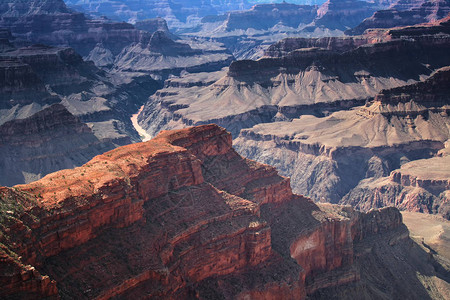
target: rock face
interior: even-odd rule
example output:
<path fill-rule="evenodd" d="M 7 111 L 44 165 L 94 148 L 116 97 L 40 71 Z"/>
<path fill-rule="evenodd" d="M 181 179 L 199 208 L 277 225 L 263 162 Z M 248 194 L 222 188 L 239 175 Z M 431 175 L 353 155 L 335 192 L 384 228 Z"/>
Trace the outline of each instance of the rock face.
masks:
<path fill-rule="evenodd" d="M 450 34 L 450 15 L 444 18 L 437 21 L 411 26 L 390 29 L 388 33 L 394 37 L 407 36 L 431 35 L 436 34 Z"/>
<path fill-rule="evenodd" d="M 0 26 L 10 29 L 13 35 L 23 40 L 50 45 L 68 45 L 74 49 L 83 56 L 87 56 L 90 52 L 97 44 L 101 44 L 116 55 L 126 46 L 134 42 L 138 42 L 141 36 L 141 32 L 135 29 L 132 25 L 124 23 L 114 23 L 107 20 L 89 20 L 84 14 L 72 11 L 67 8 L 62 0 L 36 0 L 24 2 L 16 0 L 3 0 L 0 5 Z"/>
<path fill-rule="evenodd" d="M 4 154 L 2 158 L 2 172 L 0 181 L 2 185 L 24 183 L 56 170 L 82 164 L 97 155 L 118 145 L 122 145 L 140 140 L 129 118 L 158 87 L 157 82 L 142 74 L 120 74 L 110 75 L 96 68 L 92 63 L 86 62 L 72 48 L 58 48 L 40 45 L 18 48 L 12 47 L 0 53 L 0 126 L 6 122 L 10 122 L 7 128 L 16 128 L 13 132 L 32 124 L 33 131 L 26 134 L 17 134 L 12 145 L 8 139 L 1 147 Z M 53 122 L 51 114 L 42 111 L 57 103 L 64 105 L 69 112 L 62 114 L 56 113 L 57 127 L 47 126 L 47 122 Z M 67 140 L 60 136 L 66 131 L 70 136 Z M 58 144 L 46 143 L 42 141 L 51 141 L 56 138 Z M 5 139 L 14 133 L 6 133 Z M 79 140 L 75 135 L 82 132 Z M 73 143 L 79 141 L 79 146 Z M 87 128 L 80 131 L 83 126 Z M 19 141 L 19 136 L 24 139 Z"/>
<path fill-rule="evenodd" d="M 366 19 L 353 29 L 346 31 L 346 34 L 361 34 L 366 30 L 372 28 L 389 28 L 401 26 L 406 26 L 435 21 L 446 17 L 450 12 L 450 1 L 446 0 L 413 1 L 403 0 L 405 1 L 399 1 L 390 8 L 385 10 L 381 10 L 374 13 L 371 17 Z"/>
<path fill-rule="evenodd" d="M 316 48 L 321 48 L 341 53 L 355 49 L 360 46 L 377 42 L 381 40 L 375 40 L 369 36 L 357 36 L 355 37 L 334 37 L 312 38 L 287 38 L 271 45 L 264 53 L 266 57 L 280 58 L 287 55 L 291 52 L 299 49 Z"/>
<path fill-rule="evenodd" d="M 82 165 L 96 155 L 116 147 L 112 142 L 101 141 L 94 135 L 89 127 L 71 114 L 67 110 L 62 104 L 55 104 L 27 118 L 9 121 L 0 126 L 0 182 L 4 185 L 11 186 L 15 184 L 34 181 L 49 173 L 62 169 Z"/>
<path fill-rule="evenodd" d="M 114 72 L 143 72 L 152 74 L 156 78 L 164 80 L 173 75 L 179 75 L 182 71 L 198 73 L 196 72 L 216 71 L 230 64 L 234 58 L 220 43 L 204 41 L 197 41 L 193 40 L 187 41 L 175 41 L 170 38 L 170 34 L 160 30 L 153 32 L 149 38 L 142 39 L 139 43 L 128 46 L 117 56 L 114 62 Z"/>
<path fill-rule="evenodd" d="M 364 104 L 382 90 L 404 85 L 423 79 L 430 75 L 430 71 L 450 64 L 449 52 L 450 42 L 449 35 L 434 35 L 426 37 L 413 39 L 392 39 L 391 35 L 381 39 L 385 42 L 373 43 L 380 37 L 336 38 L 310 39 L 289 39 L 270 48 L 268 53 L 274 57 L 267 57 L 254 61 L 246 60 L 233 62 L 227 74 L 212 84 L 189 87 L 181 86 L 168 86 L 152 96 L 139 117 L 140 125 L 153 136 L 162 129 L 170 129 L 213 122 L 225 127 L 236 137 L 242 128 L 248 128 L 260 123 L 291 120 L 304 114 L 325 115 L 333 111 Z M 303 48 L 317 45 L 324 48 Z M 194 78 L 194 74 L 185 77 Z"/>
<path fill-rule="evenodd" d="M 139 21 L 152 18 L 161 17 L 167 20 L 171 28 L 182 28 L 188 26 L 194 26 L 199 20 L 199 18 L 209 15 L 216 15 L 235 10 L 242 10 L 250 7 L 250 4 L 245 0 L 230 0 L 194 1 L 172 1 L 164 0 L 160 1 L 152 0 L 148 1 L 128 0 L 96 0 L 87 2 L 78 0 L 69 0 L 65 2 L 76 9 L 80 8 L 92 14 L 99 16 L 106 16 L 109 18 L 133 23 Z"/>
<path fill-rule="evenodd" d="M 359 1 L 330 0 L 320 6 L 314 5 L 299 5 L 287 3 L 259 4 L 246 11 L 230 12 L 224 15 L 216 16 L 210 16 L 203 18 L 202 25 L 182 33 L 190 36 L 213 37 L 227 46 L 237 59 L 256 59 L 261 57 L 264 50 L 272 44 L 286 37 L 307 37 L 342 36 L 344 30 L 354 27 L 377 10 L 385 7 L 384 5 Z"/>
<path fill-rule="evenodd" d="M 303 116 L 290 122 L 282 122 L 258 125 L 250 129 L 244 130 L 236 141 L 236 148 L 244 156 L 274 165 L 284 174 L 291 176 L 294 191 L 307 195 L 318 201 L 351 204 L 362 210 L 368 210 L 375 207 L 396 206 L 402 209 L 432 213 L 441 212 L 446 215 L 448 198 L 448 180 L 450 174 L 446 168 L 438 165 L 446 162 L 446 158 L 433 158 L 449 139 L 448 94 L 450 68 L 446 67 L 439 70 L 424 82 L 384 91 L 375 97 L 375 101 L 364 106 L 347 111 L 336 112 L 326 117 Z M 440 170 L 436 178 L 432 166 Z M 416 176 L 408 175 L 407 169 Z M 423 161 L 415 161 L 419 159 L 430 159 Z M 429 170 L 423 168 L 428 164 Z"/>
<path fill-rule="evenodd" d="M 408 246 L 409 250 L 401 254 L 402 278 L 424 274 L 424 278 L 438 275 L 427 263 L 414 264 L 412 258 L 421 259 L 428 254 L 419 251 L 409 239 L 398 210 L 390 208 L 365 214 L 354 211 L 349 207 L 326 205 L 319 207 L 306 198 L 292 194 L 288 179 L 281 176 L 271 167 L 241 158 L 231 147 L 231 135 L 214 124 L 175 131 L 164 132 L 149 142 L 120 147 L 97 157 L 81 167 L 53 173 L 32 184 L 0 189 L 1 208 L 0 212 L 2 284 L 0 290 L 7 298 L 21 297 L 103 298 L 139 298 L 143 296 L 163 298 L 201 298 L 221 297 L 232 299 L 244 299 L 248 297 L 269 298 L 282 295 L 287 299 L 304 299 L 307 295 L 328 294 L 327 289 L 343 289 L 352 294 L 368 284 L 372 287 L 365 292 L 372 298 L 381 291 L 375 285 L 382 282 L 385 296 L 406 295 L 403 290 L 393 293 L 388 273 L 377 274 L 377 282 L 359 271 L 361 266 L 372 267 L 379 257 L 366 264 L 367 253 L 390 243 L 393 250 Z M 425 288 L 415 280 L 409 294 L 421 298 L 429 296 Z M 393 251 L 384 251 L 384 260 L 394 259 Z M 442 291 L 438 284 L 430 283 L 436 296 Z M 354 285 L 354 291 L 345 287 L 349 284 Z"/>
<path fill-rule="evenodd" d="M 315 21 L 315 26 L 323 26 L 332 30 L 338 29 L 343 31 L 349 28 L 352 28 L 358 25 L 363 20 L 372 15 L 376 10 L 380 9 L 380 5 L 378 4 L 361 1 L 343 0 L 327 0 L 319 9 L 317 13 L 317 18 Z"/>
<path fill-rule="evenodd" d="M 67 8 L 62 0 L 34 1 L 26 5 L 18 0 L 5 0 L 0 3 L 0 27 L 8 28 L 16 39 L 16 44 L 29 42 L 57 46 L 70 46 L 85 59 L 93 61 L 98 67 L 120 71 L 142 72 L 151 73 L 151 71 L 167 72 L 166 76 L 178 73 L 182 70 L 195 71 L 217 70 L 229 65 L 233 57 L 216 43 L 209 42 L 216 48 L 209 52 L 199 43 L 191 50 L 191 46 L 196 42 L 176 42 L 172 40 L 176 37 L 169 33 L 165 22 L 160 19 L 146 21 L 139 24 L 145 30 L 138 30 L 132 25 L 124 22 L 118 23 L 104 18 L 98 19 L 89 19 L 82 13 L 72 11 Z"/>
<path fill-rule="evenodd" d="M 449 183 L 450 175 L 448 149 L 448 141 L 446 147 L 439 152 L 437 157 L 408 162 L 404 164 L 398 169 L 391 172 L 388 176 L 363 182 L 342 199 L 342 203 L 350 204 L 357 208 L 367 210 L 371 208 L 392 205 L 404 210 L 431 213 L 439 213 L 449 220 L 449 203 L 450 187 Z M 440 70 L 427 81 L 382 92 L 376 98 L 379 102 L 388 104 L 397 103 L 404 103 L 413 99 L 419 99 L 423 105 L 437 107 L 441 106 L 440 113 L 443 118 L 448 117 L 448 91 L 450 79 L 450 68 L 448 67 Z M 410 109 L 404 112 L 409 120 L 408 126 L 414 126 L 411 120 L 420 116 L 425 117 L 429 116 L 429 111 L 423 107 L 414 109 Z M 391 113 L 385 111 L 384 116 L 389 116 Z"/>
<path fill-rule="evenodd" d="M 169 33 L 169 29 L 166 20 L 162 18 L 156 18 L 152 19 L 148 19 L 137 22 L 136 21 L 135 27 L 140 30 L 143 30 L 148 32 L 153 33 L 157 31 L 162 31 L 166 33 Z"/>

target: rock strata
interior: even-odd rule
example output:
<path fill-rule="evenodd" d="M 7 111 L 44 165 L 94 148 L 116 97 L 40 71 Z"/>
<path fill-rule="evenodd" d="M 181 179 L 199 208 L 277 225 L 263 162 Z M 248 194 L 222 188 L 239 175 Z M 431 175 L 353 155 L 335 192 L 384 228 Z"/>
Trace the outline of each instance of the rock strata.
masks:
<path fill-rule="evenodd" d="M 360 242 L 371 240 L 397 237 L 397 243 L 408 243 L 409 237 L 401 234 L 404 229 L 399 212 L 394 208 L 364 214 L 347 207 L 327 205 L 319 207 L 306 198 L 292 194 L 288 179 L 280 176 L 273 168 L 241 157 L 231 148 L 231 135 L 217 125 L 205 125 L 176 131 L 165 131 L 149 142 L 123 146 L 96 157 L 83 166 L 50 174 L 33 184 L 0 189 L 1 270 L 14 270 L 1 276 L 6 283 L 0 287 L 2 294 L 9 298 L 42 296 L 80 299 L 121 297 L 200 298 L 220 297 L 234 299 L 249 297 L 267 298 L 282 295 L 289 299 L 301 299 L 327 289 L 349 284 L 360 286 L 361 274 L 356 264 Z M 24 270 L 35 270 L 31 278 Z M 411 273 L 424 272 L 415 268 Z M 421 296 L 425 292 L 416 286 Z"/>
<path fill-rule="evenodd" d="M 216 70 L 228 65 L 233 57 L 223 49 L 219 51 L 205 51 L 199 42 L 193 51 L 189 42 L 175 42 L 176 37 L 169 32 L 166 22 L 161 19 L 147 20 L 137 24 L 141 31 L 131 24 L 123 22 L 117 22 L 104 18 L 91 19 L 84 14 L 68 9 L 62 0 L 40 1 L 41 0 L 31 1 L 30 8 L 24 7 L 22 2 L 17 0 L 4 0 L 0 6 L 0 26 L 9 29 L 19 45 L 30 43 L 36 43 L 55 46 L 71 47 L 84 58 L 92 61 L 99 67 L 106 69 L 116 68 L 133 72 L 150 71 L 160 71 L 165 70 L 169 74 L 175 74 L 184 69 L 195 70 L 199 71 L 212 69 Z M 191 57 L 196 53 L 197 57 Z M 148 65 L 153 65 L 152 69 Z M 192 40 L 191 44 L 195 44 Z"/>
<path fill-rule="evenodd" d="M 427 78 L 433 70 L 450 64 L 448 53 L 450 45 L 448 35 L 433 35 L 428 37 L 413 39 L 393 39 L 389 37 L 379 43 L 376 37 L 364 36 L 355 38 L 287 39 L 269 48 L 267 56 L 258 60 L 242 60 L 233 62 L 230 66 L 227 74 L 213 83 L 186 87 L 182 86 L 169 86 L 159 91 L 148 101 L 139 117 L 139 124 L 153 136 L 162 129 L 171 129 L 213 122 L 225 127 L 237 138 L 242 128 L 248 128 L 260 123 L 292 120 L 304 114 L 323 116 L 335 111 L 359 105 L 363 105 L 384 90 L 412 83 Z M 185 74 L 183 81 L 195 81 L 195 74 Z"/>
<path fill-rule="evenodd" d="M 87 2 L 78 0 L 67 0 L 66 3 L 75 8 L 80 8 L 96 16 L 106 16 L 109 18 L 133 23 L 157 17 L 161 17 L 167 20 L 171 28 L 177 28 L 182 29 L 186 27 L 192 27 L 198 24 L 200 18 L 209 15 L 215 15 L 224 13 L 228 11 L 242 10 L 250 7 L 250 4 L 245 0 L 237 0 L 189 1 L 185 1 L 151 0 L 143 2 L 138 0 L 95 0 Z"/>
<path fill-rule="evenodd" d="M 388 9 L 375 12 L 372 16 L 366 19 L 357 26 L 347 31 L 346 34 L 362 34 L 365 30 L 373 28 L 388 28 L 412 25 L 434 21 L 447 17 L 450 12 L 450 2 L 447 0 L 430 0 L 428 1 L 399 1 Z"/>
<path fill-rule="evenodd" d="M 7 185 L 27 182 L 59 169 L 71 167 L 85 163 L 93 157 L 117 145 L 123 145 L 140 140 L 129 118 L 158 87 L 157 82 L 143 74 L 108 74 L 86 61 L 71 48 L 60 48 L 41 45 L 35 45 L 19 48 L 15 47 L 0 53 L 0 125 L 10 121 L 9 128 L 16 128 L 15 134 L 28 122 L 33 123 L 31 142 L 26 137 L 29 132 L 18 133 L 14 143 L 14 152 L 6 140 L 1 152 L 9 150 L 13 151 L 5 154 L 2 163 L 11 168 L 11 173 L 8 180 L 4 172 L 1 176 L 1 184 Z M 68 111 L 66 121 L 64 115 L 56 113 L 55 120 L 62 128 L 70 128 L 70 137 L 64 147 L 64 137 L 58 140 L 60 147 L 50 143 L 41 143 L 56 138 L 52 127 L 46 125 L 53 117 L 47 112 L 40 113 L 54 104 L 62 104 Z M 89 137 L 84 136 L 76 140 L 84 150 L 79 148 L 71 140 L 81 125 L 89 129 Z M 74 151 L 71 147 L 80 150 L 79 154 Z M 9 138 L 13 134 L 7 134 L 4 138 Z M 19 137 L 25 139 L 19 142 Z M 74 115 L 78 121 L 74 122 Z M 3 169 L 6 173 L 8 169 Z"/>
<path fill-rule="evenodd" d="M 36 180 L 51 172 L 84 164 L 94 156 L 116 147 L 112 142 L 101 141 L 95 136 L 90 128 L 73 115 L 61 104 L 55 104 L 24 119 L 18 119 L 6 122 L 0 126 L 0 182 L 4 185 L 11 186 L 17 184 Z"/>
<path fill-rule="evenodd" d="M 244 156 L 274 165 L 285 175 L 291 177 L 294 191 L 307 195 L 318 201 L 350 204 L 364 211 L 385 206 L 395 206 L 402 209 L 447 215 L 448 205 L 448 181 L 450 174 L 445 166 L 447 158 L 443 149 L 449 137 L 448 98 L 449 67 L 445 67 L 436 71 L 425 81 L 383 91 L 376 96 L 374 101 L 348 111 L 335 112 L 325 117 L 303 116 L 290 122 L 281 122 L 257 125 L 250 129 L 243 129 L 236 141 L 236 148 Z"/>
<path fill-rule="evenodd" d="M 307 38 L 316 37 L 342 36 L 345 30 L 354 27 L 377 10 L 386 7 L 384 4 L 359 1 L 329 0 L 320 6 L 314 5 L 299 5 L 288 3 L 257 4 L 249 10 L 243 11 L 231 11 L 226 14 L 217 16 L 208 16 L 203 18 L 200 26 L 183 32 L 184 35 L 202 37 L 213 37 L 227 46 L 237 59 L 256 59 L 261 57 L 265 49 L 274 43 L 287 37 L 303 37 Z"/>

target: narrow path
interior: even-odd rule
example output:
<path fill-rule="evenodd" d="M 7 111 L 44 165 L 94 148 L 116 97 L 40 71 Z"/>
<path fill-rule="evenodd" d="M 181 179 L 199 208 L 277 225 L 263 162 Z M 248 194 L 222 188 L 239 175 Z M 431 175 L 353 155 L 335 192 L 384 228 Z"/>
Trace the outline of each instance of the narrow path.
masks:
<path fill-rule="evenodd" d="M 144 105 L 142 105 L 136 114 L 133 114 L 131 118 L 131 121 L 135 129 L 139 134 L 142 141 L 145 142 L 151 139 L 153 137 L 147 133 L 138 123 L 138 116 L 142 111 L 144 107 Z"/>

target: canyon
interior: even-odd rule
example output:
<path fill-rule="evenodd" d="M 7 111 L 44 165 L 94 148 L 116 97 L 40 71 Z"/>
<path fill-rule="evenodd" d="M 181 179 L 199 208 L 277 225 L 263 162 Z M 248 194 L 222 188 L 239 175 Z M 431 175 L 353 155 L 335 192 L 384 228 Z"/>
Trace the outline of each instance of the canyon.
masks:
<path fill-rule="evenodd" d="M 140 69 L 134 69 L 126 59 L 131 56 L 147 57 L 147 64 L 153 64 L 158 61 L 163 62 L 159 69 L 183 69 L 205 64 L 218 65 L 218 69 L 229 64 L 232 57 L 226 50 L 220 48 L 220 44 L 214 44 L 215 48 L 212 53 L 208 52 L 202 43 L 191 41 L 174 41 L 175 37 L 166 31 L 167 27 L 166 21 L 159 19 L 147 21 L 147 26 L 139 27 L 144 30 L 137 29 L 131 24 L 123 22 L 116 22 L 106 18 L 91 18 L 83 13 L 71 10 L 65 4 L 63 0 L 33 0 L 27 5 L 15 0 L 5 0 L 0 3 L 0 28 L 9 29 L 13 35 L 18 46 L 22 46 L 36 43 L 54 46 L 71 47 L 84 58 L 92 61 L 99 67 L 110 69 L 117 68 L 121 70 L 125 68 L 139 73 Z M 171 53 L 164 50 L 173 48 L 179 50 Z M 149 23 L 159 23 L 163 23 L 158 26 L 149 26 Z M 192 57 L 194 52 L 198 57 Z"/>
<path fill-rule="evenodd" d="M 2 271 L 0 290 L 4 297 L 64 299 L 156 297 L 160 298 L 243 299 L 250 297 L 269 298 L 282 296 L 286 299 L 312 298 L 317 299 L 344 292 L 356 296 L 363 290 L 368 299 L 397 297 L 413 294 L 418 300 L 446 294 L 445 273 L 433 256 L 410 239 L 397 208 L 386 208 L 365 213 L 355 211 L 350 206 L 318 205 L 304 197 L 292 194 L 288 179 L 279 175 L 274 168 L 240 157 L 232 148 L 230 134 L 216 125 L 205 125 L 175 131 L 164 131 L 148 142 L 119 147 L 96 157 L 81 167 L 56 172 L 30 184 L 0 189 L 1 200 L 0 247 Z M 388 268 L 396 280 L 382 273 L 365 272 L 369 268 Z"/>
<path fill-rule="evenodd" d="M 222 43 L 238 59 L 255 59 L 261 57 L 265 49 L 272 44 L 284 38 L 301 36 L 306 37 L 342 36 L 345 30 L 349 30 L 357 26 L 367 18 L 380 9 L 385 9 L 389 7 L 391 1 L 378 1 L 374 2 L 360 1 L 331 0 L 313 5 L 304 3 L 294 4 L 295 1 L 278 3 L 256 4 L 252 6 L 247 1 L 211 1 L 199 3 L 164 1 L 158 3 L 147 1 L 138 5 L 136 1 L 124 0 L 111 1 L 99 0 L 88 2 L 84 1 L 70 0 L 67 4 L 76 9 L 81 9 L 87 13 L 96 16 L 104 15 L 112 19 L 135 23 L 137 27 L 143 21 L 157 17 L 161 17 L 167 20 L 168 28 L 188 41 L 190 38 L 212 40 Z"/>
<path fill-rule="evenodd" d="M 345 30 L 351 29 L 378 10 L 386 7 L 385 4 L 362 1 L 329 0 L 321 5 L 298 5 L 286 2 L 269 4 L 259 4 L 246 11 L 238 11 L 216 16 L 206 16 L 201 21 L 201 25 L 190 29 L 185 29 L 180 32 L 181 36 L 194 37 L 211 37 L 225 45 L 237 59 L 258 59 L 264 55 L 264 50 L 272 44 L 288 37 L 305 37 L 342 36 Z"/>
<path fill-rule="evenodd" d="M 0 0 L 0 299 L 446 299 L 450 293 L 450 259 L 448 242 L 450 223 L 450 12 L 448 0 L 381 1 L 336 0 L 305 2 L 226 0 L 196 1 L 66 0 Z"/>
<path fill-rule="evenodd" d="M 374 31 L 361 36 L 316 38 L 288 38 L 269 46 L 264 57 L 256 61 L 246 60 L 233 62 L 228 69 L 212 73 L 187 74 L 167 80 L 163 89 L 157 91 L 144 106 L 138 117 L 139 124 L 153 137 L 161 130 L 211 123 L 217 123 L 231 132 L 238 152 L 244 156 L 276 167 L 282 175 L 291 177 L 294 192 L 311 197 L 314 201 L 348 204 L 365 211 L 375 208 L 394 205 L 403 210 L 438 213 L 448 218 L 448 172 L 440 166 L 446 164 L 444 145 L 449 138 L 448 111 L 448 32 L 448 17 L 440 21 L 422 25 Z M 421 169 L 419 160 L 425 160 L 423 166 L 432 165 L 443 172 L 434 180 L 432 168 L 408 179 L 402 179 L 405 168 L 414 172 Z M 415 183 L 403 185 L 409 181 Z"/>
<path fill-rule="evenodd" d="M 236 140 L 236 149 L 245 156 L 276 166 L 283 174 L 291 176 L 294 191 L 307 195 L 318 201 L 348 204 L 366 211 L 372 208 L 394 205 L 402 209 L 431 213 L 439 212 L 448 217 L 448 186 L 449 171 L 446 167 L 447 158 L 445 144 L 449 138 L 448 101 L 448 84 L 450 69 L 446 67 L 437 71 L 423 82 L 383 91 L 372 101 L 363 106 L 344 111 L 335 112 L 326 117 L 304 116 L 291 121 L 257 125 L 250 129 L 244 129 Z"/>
<path fill-rule="evenodd" d="M 144 74 L 128 74 L 114 75 L 106 73 L 96 67 L 90 62 L 85 62 L 73 49 L 36 45 L 17 48 L 7 40 L 2 42 L 10 47 L 0 53 L 0 130 L 3 134 L 1 148 L 2 157 L 0 182 L 4 185 L 10 185 L 38 179 L 50 172 L 65 168 L 83 164 L 95 156 L 120 145 L 128 144 L 139 140 L 139 135 L 134 129 L 129 117 L 159 86 L 157 82 Z M 88 135 L 73 139 L 79 132 Z M 75 152 L 73 147 L 79 147 L 80 153 Z M 57 143 L 44 143 L 52 140 Z"/>
<path fill-rule="evenodd" d="M 283 40 L 271 46 L 266 52 L 266 56 L 256 61 L 249 60 L 233 61 L 228 70 L 212 73 L 207 79 L 204 74 L 196 79 L 197 74 L 187 74 L 179 78 L 174 78 L 167 81 L 165 87 L 150 97 L 138 119 L 139 123 L 152 137 L 162 129 L 171 129 L 210 123 L 216 123 L 230 131 L 235 139 L 242 128 L 248 128 L 260 123 L 268 123 L 276 121 L 289 121 L 302 115 L 311 114 L 318 116 L 364 104 L 375 96 L 382 90 L 396 87 L 426 79 L 436 69 L 447 66 L 450 62 L 447 54 L 449 50 L 449 36 L 439 34 L 409 39 L 407 35 L 403 38 L 393 38 L 389 33 L 384 35 L 337 38 L 327 38 L 309 39 L 299 38 Z M 183 82 L 199 82 L 194 86 Z"/>
<path fill-rule="evenodd" d="M 51 172 L 61 169 L 81 165 L 97 155 L 118 146 L 140 141 L 139 133 L 135 129 L 130 118 L 162 84 L 163 79 L 183 72 L 214 71 L 230 64 L 233 56 L 217 43 L 183 42 L 168 31 L 167 24 L 163 19 L 148 20 L 138 25 L 142 30 L 135 28 L 132 24 L 114 22 L 106 19 L 90 19 L 83 14 L 68 9 L 62 0 L 42 1 L 35 0 L 29 6 L 19 1 L 4 1 L 0 2 L 0 103 L 0 129 L 5 135 L 1 149 L 2 154 L 0 184 L 9 185 L 33 181 Z M 50 112 L 53 104 L 62 104 L 70 115 L 59 114 L 59 107 L 53 116 Z M 21 137 L 12 137 L 25 125 L 35 127 Z M 73 135 L 80 130 L 84 133 L 90 131 L 89 136 L 73 139 Z M 67 140 L 58 130 L 68 130 Z M 56 138 L 58 144 L 42 143 Z"/>

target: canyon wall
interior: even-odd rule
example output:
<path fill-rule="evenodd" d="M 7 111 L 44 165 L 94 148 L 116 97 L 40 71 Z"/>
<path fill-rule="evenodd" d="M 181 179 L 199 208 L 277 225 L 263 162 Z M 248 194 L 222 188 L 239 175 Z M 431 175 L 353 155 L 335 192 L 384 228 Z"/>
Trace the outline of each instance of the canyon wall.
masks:
<path fill-rule="evenodd" d="M 236 148 L 242 155 L 275 166 L 285 175 L 291 177 L 293 187 L 295 192 L 307 195 L 317 201 L 349 204 L 366 211 L 372 208 L 394 205 L 402 209 L 447 215 L 448 184 L 449 172 L 446 166 L 447 156 L 443 146 L 449 138 L 448 123 L 448 82 L 449 68 L 445 67 L 437 71 L 425 81 L 405 86 L 383 91 L 375 97 L 375 101 L 348 111 L 337 112 L 325 117 L 303 116 L 290 122 L 281 122 L 257 125 L 250 129 L 244 129 L 236 140 Z"/>
<path fill-rule="evenodd" d="M 229 299 L 243 299 L 247 297 L 271 298 L 282 295 L 288 299 L 301 299 L 327 289 L 351 284 L 359 286 L 363 276 L 359 269 L 358 246 L 363 241 L 396 237 L 397 244 L 410 243 L 398 210 L 391 208 L 366 214 L 357 212 L 350 208 L 331 205 L 318 206 L 306 198 L 292 194 L 287 178 L 279 176 L 273 168 L 241 157 L 231 148 L 231 135 L 217 125 L 206 125 L 177 131 L 165 131 L 149 142 L 123 146 L 96 157 L 83 166 L 50 174 L 37 182 L 0 190 L 1 207 L 0 214 L 2 270 L 10 270 L 2 275 L 1 293 L 8 298 L 21 297 L 102 298 L 118 297 L 129 299 L 138 297 L 181 298 L 209 298 L 218 296 Z M 417 287 L 420 296 L 426 292 Z"/>
<path fill-rule="evenodd" d="M 371 17 L 367 18 L 357 26 L 346 31 L 346 34 L 354 35 L 361 34 L 366 30 L 376 28 L 389 28 L 414 25 L 422 23 L 426 23 L 439 20 L 447 17 L 450 12 L 450 3 L 448 0 L 410 1 L 402 0 L 397 2 L 387 9 L 376 11 Z"/>
<path fill-rule="evenodd" d="M 364 104 L 372 99 L 381 91 L 426 79 L 432 71 L 450 64 L 448 55 L 450 40 L 448 35 L 437 34 L 420 38 L 410 38 L 394 39 L 388 35 L 383 37 L 365 36 L 350 38 L 288 39 L 270 47 L 265 57 L 255 61 L 251 60 L 236 61 L 231 64 L 227 73 L 215 73 L 206 79 L 195 74 L 187 74 L 180 79 L 171 79 L 169 84 L 149 99 L 138 119 L 140 124 L 152 137 L 162 129 L 174 129 L 188 126 L 215 123 L 228 129 L 235 138 L 243 128 L 250 128 L 256 124 L 280 121 L 290 121 L 304 115 L 325 116 L 335 111 L 347 109 Z M 194 86 L 174 85 L 178 82 L 204 82 Z"/>
<path fill-rule="evenodd" d="M 91 62 L 86 62 L 72 48 L 59 48 L 42 45 L 36 45 L 17 48 L 12 45 L 0 53 L 0 75 L 2 79 L 0 85 L 0 125 L 5 131 L 2 147 L 2 173 L 0 181 L 3 185 L 10 185 L 32 181 L 59 169 L 81 165 L 93 157 L 117 146 L 140 140 L 130 120 L 131 114 L 135 112 L 158 87 L 158 83 L 149 77 L 142 74 L 128 74 L 116 75 L 108 74 L 94 66 Z M 29 126 L 28 130 L 17 134 L 25 126 Z M 63 138 L 66 132 L 70 138 Z"/>

